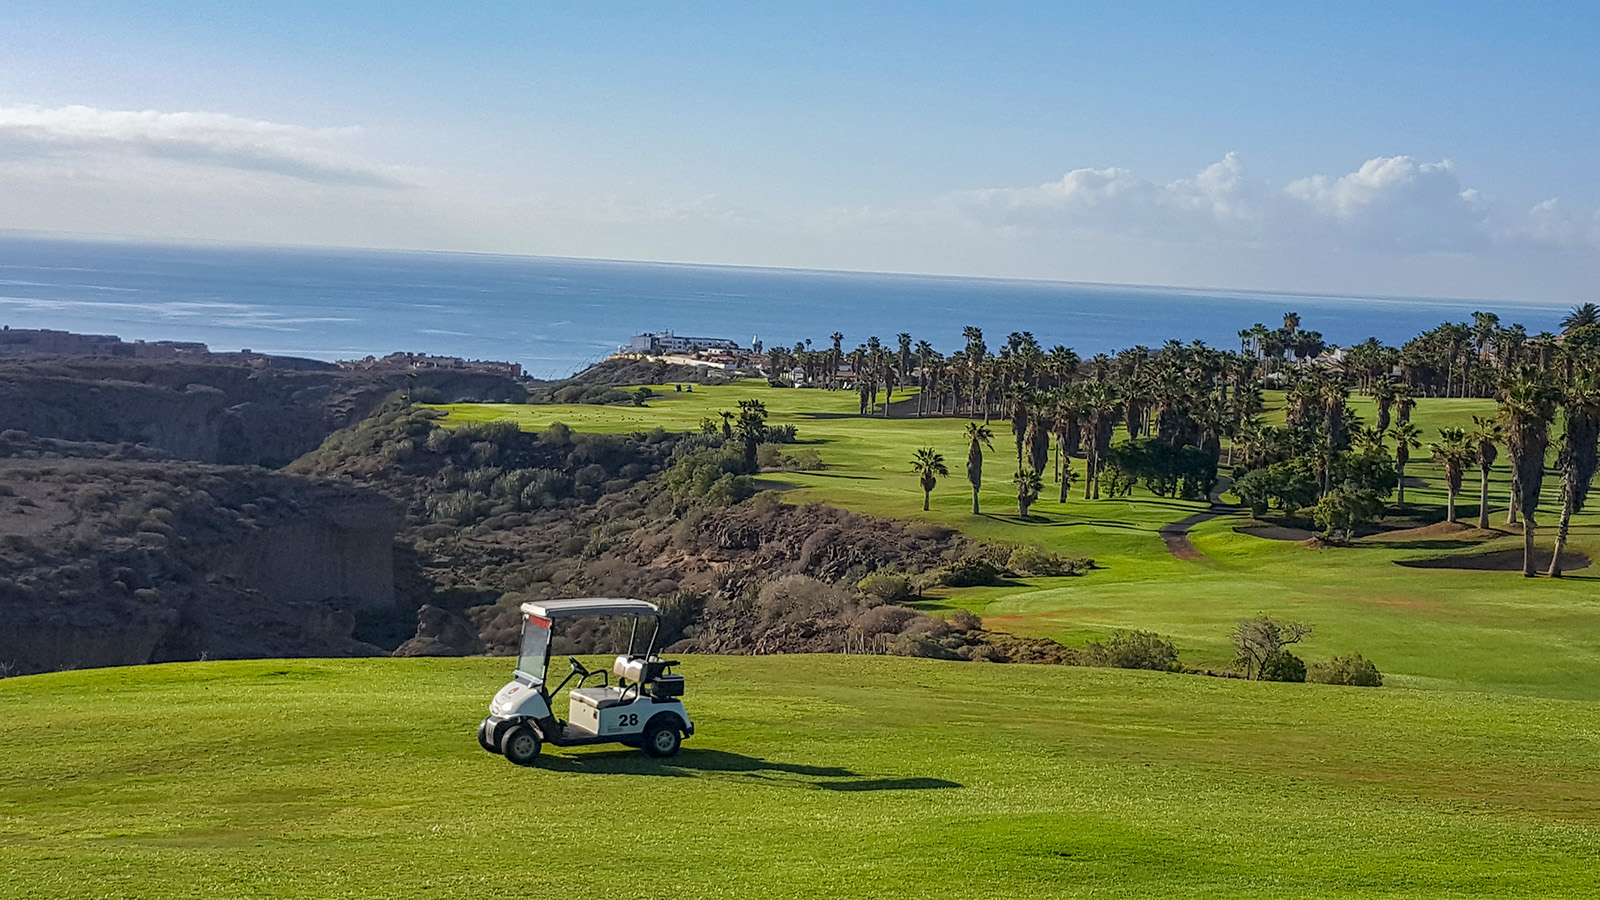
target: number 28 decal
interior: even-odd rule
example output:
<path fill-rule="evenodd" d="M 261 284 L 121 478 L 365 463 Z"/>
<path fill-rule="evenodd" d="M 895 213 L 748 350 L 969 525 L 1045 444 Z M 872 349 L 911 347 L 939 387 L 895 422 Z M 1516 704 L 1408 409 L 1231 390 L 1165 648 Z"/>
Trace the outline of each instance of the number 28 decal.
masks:
<path fill-rule="evenodd" d="M 618 723 L 619 727 L 636 727 L 638 723 L 638 715 L 634 713 L 619 714 Z"/>

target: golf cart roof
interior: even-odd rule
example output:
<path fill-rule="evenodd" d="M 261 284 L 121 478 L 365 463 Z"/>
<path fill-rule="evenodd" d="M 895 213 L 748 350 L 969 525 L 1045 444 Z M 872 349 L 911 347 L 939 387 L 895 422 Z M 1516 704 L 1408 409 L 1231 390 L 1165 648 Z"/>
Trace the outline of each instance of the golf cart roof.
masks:
<path fill-rule="evenodd" d="M 660 609 L 654 604 L 641 600 L 621 598 L 573 598 L 523 603 L 520 608 L 524 614 L 550 619 L 595 616 L 657 616 Z"/>

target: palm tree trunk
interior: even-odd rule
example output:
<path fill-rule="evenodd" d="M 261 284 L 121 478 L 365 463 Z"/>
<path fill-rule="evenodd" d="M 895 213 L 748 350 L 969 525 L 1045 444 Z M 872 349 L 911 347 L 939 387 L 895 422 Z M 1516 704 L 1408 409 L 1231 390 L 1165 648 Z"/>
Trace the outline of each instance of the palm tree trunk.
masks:
<path fill-rule="evenodd" d="M 1515 496 L 1508 500 L 1508 509 L 1505 524 L 1510 525 L 1515 525 L 1518 521 L 1518 510 Z"/>
<path fill-rule="evenodd" d="M 1402 464 L 1397 467 L 1397 505 L 1404 504 L 1404 483 L 1405 479 L 1404 472 L 1404 465 Z"/>
<path fill-rule="evenodd" d="M 1571 492 L 1563 489 L 1564 500 L 1556 538 L 1555 546 L 1551 562 L 1547 572 L 1548 577 L 1559 578 L 1562 574 L 1560 558 L 1568 540 L 1570 523 L 1574 505 Z"/>
<path fill-rule="evenodd" d="M 1489 473 L 1487 468 L 1481 468 L 1480 501 L 1478 524 L 1478 528 L 1486 530 L 1490 528 L 1488 507 L 1489 491 L 1489 483 L 1488 479 Z"/>
<path fill-rule="evenodd" d="M 1456 505 L 1456 491 L 1447 491 L 1447 522 L 1453 524 L 1457 524 Z"/>
<path fill-rule="evenodd" d="M 930 511 L 929 499 L 931 495 L 931 491 L 925 490 L 925 494 L 923 511 Z"/>
<path fill-rule="evenodd" d="M 1524 544 L 1524 553 L 1523 576 L 1531 578 L 1537 576 L 1534 559 L 1536 527 L 1533 512 L 1529 512 L 1523 516 Z"/>
<path fill-rule="evenodd" d="M 972 484 L 972 514 L 976 515 L 980 514 L 979 505 L 979 486 L 976 484 Z"/>

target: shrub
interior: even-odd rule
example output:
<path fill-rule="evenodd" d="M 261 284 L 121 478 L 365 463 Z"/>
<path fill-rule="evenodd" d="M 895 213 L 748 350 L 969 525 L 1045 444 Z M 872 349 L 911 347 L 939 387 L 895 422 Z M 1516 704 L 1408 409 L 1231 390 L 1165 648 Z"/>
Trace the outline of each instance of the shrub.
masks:
<path fill-rule="evenodd" d="M 879 635 L 898 635 L 918 614 L 914 611 L 903 606 L 885 605 L 868 610 L 857 618 L 850 626 L 851 633 L 858 638 L 870 638 Z"/>
<path fill-rule="evenodd" d="M 1019 574 L 1037 576 L 1057 576 L 1080 575 L 1093 564 L 1087 560 L 1062 556 L 1037 545 L 1017 547 L 1010 555 L 1005 567 Z"/>
<path fill-rule="evenodd" d="M 940 571 L 940 581 L 945 585 L 955 587 L 963 587 L 991 585 L 999 581 L 1000 571 L 998 567 L 984 559 L 973 557 L 967 557 L 954 561 Z"/>
<path fill-rule="evenodd" d="M 949 660 L 958 660 L 964 657 L 953 647 L 947 646 L 937 638 L 924 634 L 903 634 L 891 641 L 886 651 L 891 655 Z"/>
<path fill-rule="evenodd" d="M 886 603 L 899 603 L 911 599 L 914 595 L 911 579 L 904 574 L 884 571 L 869 574 L 859 582 L 858 588 L 864 593 Z"/>
<path fill-rule="evenodd" d="M 982 621 L 980 617 L 967 609 L 956 609 L 947 619 L 951 627 L 958 631 L 977 631 L 982 629 Z"/>
<path fill-rule="evenodd" d="M 1266 658 L 1262 665 L 1260 680 L 1282 682 L 1306 682 L 1307 672 L 1305 663 L 1298 657 L 1286 650 L 1279 650 Z"/>
<path fill-rule="evenodd" d="M 1170 640 L 1150 631 L 1119 631 L 1115 632 L 1103 642 L 1090 640 L 1086 645 L 1082 657 L 1084 665 L 1162 671 L 1179 671 L 1178 650 Z"/>
<path fill-rule="evenodd" d="M 1360 654 L 1352 654 L 1310 664 L 1305 680 L 1318 683 L 1353 686 L 1381 687 L 1383 683 L 1382 675 L 1374 664 L 1366 659 Z"/>

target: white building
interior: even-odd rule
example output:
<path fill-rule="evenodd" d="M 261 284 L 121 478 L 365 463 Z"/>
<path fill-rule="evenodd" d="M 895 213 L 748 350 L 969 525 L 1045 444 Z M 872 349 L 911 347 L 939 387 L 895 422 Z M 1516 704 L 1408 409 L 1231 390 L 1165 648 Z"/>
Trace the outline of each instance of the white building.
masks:
<path fill-rule="evenodd" d="M 659 333 L 647 333 L 634 336 L 625 348 L 625 352 L 656 354 L 694 352 L 713 349 L 732 350 L 739 349 L 737 344 L 730 339 L 677 336 L 671 331 Z"/>

